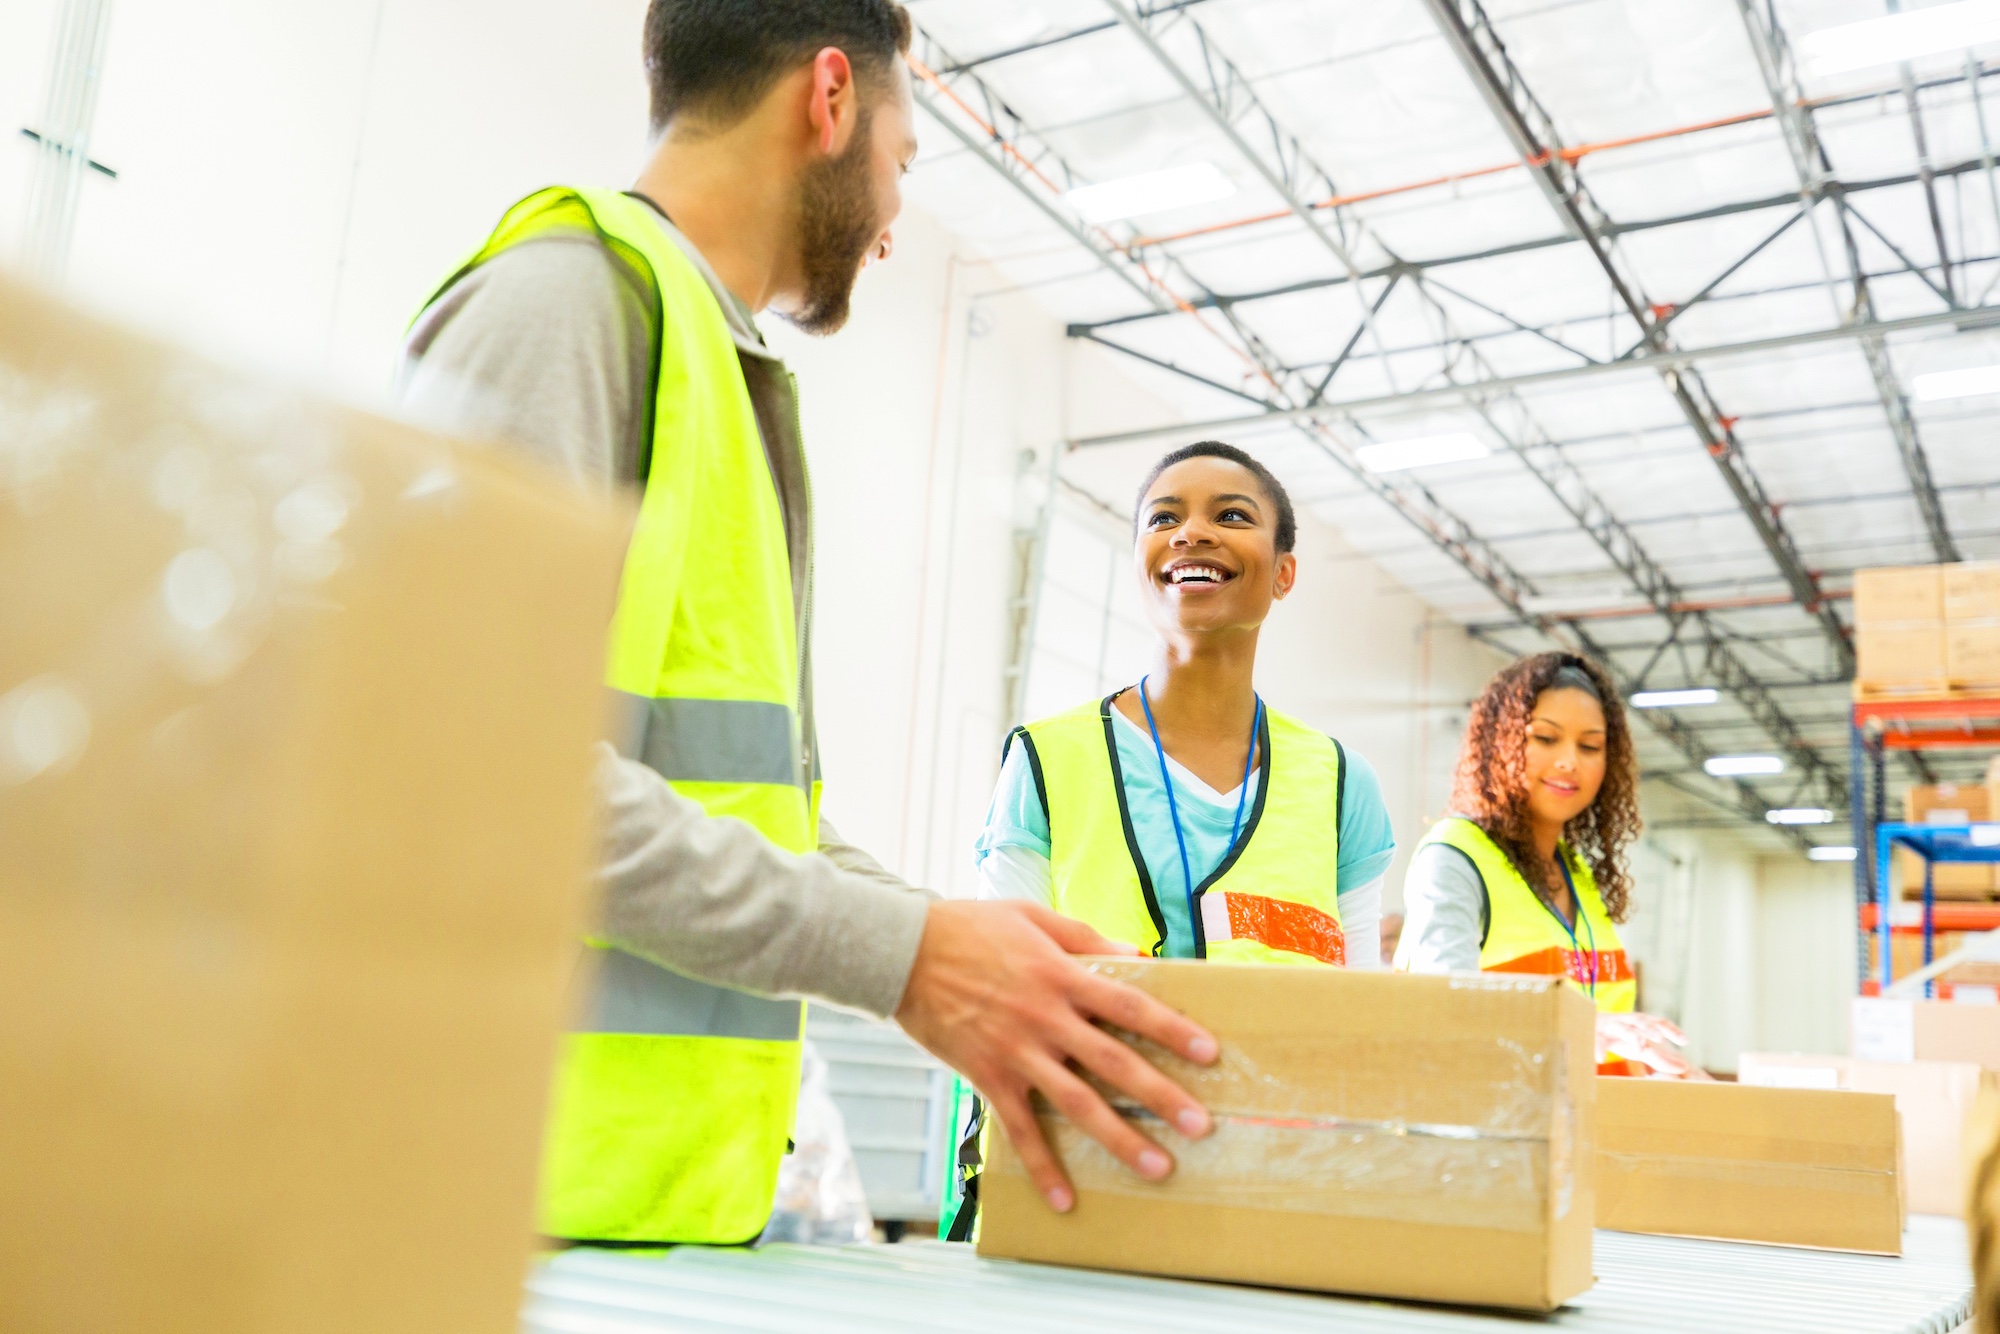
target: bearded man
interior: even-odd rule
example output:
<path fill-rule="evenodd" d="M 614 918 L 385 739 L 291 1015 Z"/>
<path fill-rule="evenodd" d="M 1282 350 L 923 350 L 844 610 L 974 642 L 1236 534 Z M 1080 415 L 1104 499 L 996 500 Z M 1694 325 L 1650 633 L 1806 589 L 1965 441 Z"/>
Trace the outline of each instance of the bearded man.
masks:
<path fill-rule="evenodd" d="M 1100 1018 L 1204 1063 L 1217 1051 L 1211 1036 L 1143 994 L 1086 972 L 1070 955 L 1118 951 L 1090 929 L 1023 902 L 947 902 L 902 883 L 820 820 L 810 664 L 810 513 L 793 383 L 752 320 L 768 306 L 813 335 L 839 330 L 862 265 L 889 256 L 902 176 L 915 154 L 906 11 L 890 0 L 651 0 L 644 39 L 655 138 L 633 190 L 545 189 L 512 208 L 484 247 L 429 302 L 408 333 L 398 380 L 408 406 L 514 444 L 586 486 L 639 488 L 641 500 L 612 631 L 608 680 L 626 723 L 600 756 L 602 926 L 591 942 L 590 996 L 562 1053 L 545 1153 L 540 1227 L 550 1238 L 602 1244 L 751 1241 L 767 1219 L 797 1091 L 802 996 L 895 1020 L 984 1094 L 1053 1209 L 1074 1199 L 1029 1107 L 1033 1089 L 1142 1175 L 1164 1177 L 1173 1164 L 1080 1077 L 1092 1072 L 1192 1137 L 1210 1129 L 1206 1112 L 1184 1091 L 1091 1021 Z"/>

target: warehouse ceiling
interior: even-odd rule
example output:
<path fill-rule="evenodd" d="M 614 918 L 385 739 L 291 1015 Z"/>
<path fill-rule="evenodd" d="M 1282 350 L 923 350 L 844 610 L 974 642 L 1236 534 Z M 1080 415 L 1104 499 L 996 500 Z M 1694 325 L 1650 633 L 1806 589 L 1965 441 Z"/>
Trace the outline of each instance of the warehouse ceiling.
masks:
<path fill-rule="evenodd" d="M 1511 652 L 1563 644 L 1599 653 L 1630 689 L 1718 686 L 1715 706 L 1646 711 L 1641 761 L 1681 821 L 1764 824 L 1767 807 L 1828 806 L 1842 819 L 1791 837 L 1846 842 L 1851 573 L 1862 566 L 2000 557 L 2000 453 L 1991 442 L 1992 396 L 1920 401 L 1915 376 L 2000 364 L 2000 103 L 2000 44 L 1825 74 L 1811 34 L 1890 12 L 1879 0 L 1053 0 L 1041 6 L 916 0 L 921 159 L 909 195 L 1069 323 L 1071 335 L 1111 346 L 1199 431 L 1150 423 L 1074 442 L 1080 451 L 1219 435 L 1257 451 L 1307 506 L 1452 619 Z M 1095 224 L 1067 196 L 1074 187 L 1206 163 L 1226 177 L 1226 198 Z M 1366 445 L 1467 435 L 1489 452 L 1465 461 L 1378 474 L 1357 463 Z M 1897 761 L 1897 779 L 1978 779 L 1985 756 L 1950 751 Z M 1783 756 L 1781 776 L 1717 781 L 1701 771 L 1707 756 L 1748 752 Z"/>

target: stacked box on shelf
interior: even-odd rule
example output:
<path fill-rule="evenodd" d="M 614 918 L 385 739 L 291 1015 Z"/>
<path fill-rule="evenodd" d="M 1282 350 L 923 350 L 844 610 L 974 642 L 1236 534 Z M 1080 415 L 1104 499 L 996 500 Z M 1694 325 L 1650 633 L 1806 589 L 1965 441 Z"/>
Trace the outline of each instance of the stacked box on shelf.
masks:
<path fill-rule="evenodd" d="M 1857 663 L 1855 688 L 1858 697 L 1866 694 L 1909 695 L 1941 692 L 1948 687 L 1945 644 L 1944 583 L 1939 566 L 1867 568 L 1856 572 L 1854 594 Z"/>
<path fill-rule="evenodd" d="M 1979 562 L 1942 566 L 1941 592 L 1945 627 L 1946 674 L 1951 688 L 1958 690 L 2000 692 L 2000 562 Z"/>
<path fill-rule="evenodd" d="M 1988 787 L 1944 783 L 1911 787 L 1905 796 L 1903 817 L 1906 823 L 1959 826 L 1992 820 L 1994 811 Z M 1931 867 L 1934 897 L 1941 900 L 1984 901 L 1992 897 L 1996 886 L 1996 867 L 1992 864 L 1938 862 Z M 1924 860 L 1917 853 L 1900 847 L 1896 850 L 1897 880 L 1906 899 L 1921 899 L 1924 887 Z"/>

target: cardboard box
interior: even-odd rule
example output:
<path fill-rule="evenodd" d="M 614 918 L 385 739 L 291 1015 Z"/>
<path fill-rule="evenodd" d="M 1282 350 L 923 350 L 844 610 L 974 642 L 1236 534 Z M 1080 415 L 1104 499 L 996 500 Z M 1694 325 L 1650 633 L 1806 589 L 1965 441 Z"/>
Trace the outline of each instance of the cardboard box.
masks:
<path fill-rule="evenodd" d="M 1937 1061 L 1882 1062 L 1835 1056 L 1745 1053 L 1739 1057 L 1738 1081 L 1752 1086 L 1835 1089 L 1893 1094 L 1901 1118 L 1907 1206 L 1914 1213 L 1961 1215 L 1965 1196 L 1961 1144 L 1966 1119 L 1980 1090 L 1994 1085 L 1995 1076 L 1974 1063 Z"/>
<path fill-rule="evenodd" d="M 1964 621 L 2000 618 L 2000 562 L 1965 562 L 1942 567 L 1941 584 L 1943 615 L 1947 621 Z"/>
<path fill-rule="evenodd" d="M 221 371 L 80 316 L 0 278 L 0 716 L 0 1275 L 0 1328 L 14 1334 L 513 1331 L 530 1253 L 540 1128 L 588 896 L 591 744 L 603 729 L 602 650 L 623 544 L 620 517 L 473 449 Z"/>
<path fill-rule="evenodd" d="M 1943 783 L 1932 785 L 1913 785 L 1904 795 L 1904 822 L 1918 824 L 1961 825 L 1989 820 L 1991 809 L 1986 789 L 1980 785 Z"/>
<path fill-rule="evenodd" d="M 1898 980 L 1908 976 L 1925 966 L 1921 933 L 1893 932 L 1891 936 L 1891 960 L 1892 980 Z M 1964 933 L 1938 932 L 1933 937 L 1933 958 L 1940 958 L 1960 947 Z M 1869 959 L 1872 977 L 1878 961 L 1874 952 L 1876 947 L 1871 938 Z"/>
<path fill-rule="evenodd" d="M 1993 898 L 1996 884 L 1996 867 L 1989 863 L 1962 863 L 1940 862 L 1932 865 L 1932 892 L 1935 899 L 1942 901 L 1983 902 Z M 1907 900 L 1921 900 L 1924 889 L 1924 860 L 1914 852 L 1898 847 L 1892 854 L 1902 897 Z"/>
<path fill-rule="evenodd" d="M 1945 615 L 1943 566 L 1929 565 L 1910 567 L 1883 567 L 1860 569 L 1855 572 L 1853 591 L 1853 610 L 1857 625 L 1920 621 L 1941 622 Z"/>
<path fill-rule="evenodd" d="M 1597 1225 L 1614 1230 L 1739 1240 L 1900 1255 L 1903 1224 L 1897 1115 L 1893 1098 L 1881 1094 L 1623 1078 L 1601 1080 L 1598 1091 Z"/>
<path fill-rule="evenodd" d="M 2000 1005 L 1876 997 L 1858 997 L 1853 1000 L 1850 1039 L 1851 1055 L 1862 1060 L 1891 1062 L 1928 1061 L 1969 1062 L 2000 1073 Z"/>
<path fill-rule="evenodd" d="M 2000 686 L 2000 617 L 1949 622 L 1945 626 L 1946 673 L 1951 687 L 1958 689 L 1974 689 Z"/>
<path fill-rule="evenodd" d="M 1903 818 L 1906 823 L 1948 825 L 1962 825 L 1990 820 L 1992 809 L 1987 789 L 1979 784 L 1915 785 L 1905 792 Z M 1993 863 L 1937 863 L 1933 868 L 1933 892 L 1937 898 L 1976 901 L 1991 898 L 1999 881 Z M 1898 881 L 1905 897 L 1921 898 L 1924 878 L 1923 859 L 1908 849 L 1898 847 L 1894 853 Z"/>
<path fill-rule="evenodd" d="M 1943 621 L 1857 624 L 1855 636 L 1857 658 L 1856 686 L 1891 693 L 1929 693 L 1944 690 L 1948 682 L 1945 652 L 1945 629 Z"/>
<path fill-rule="evenodd" d="M 1204 1101 L 1219 1123 L 1211 1137 L 1193 1143 L 1161 1133 L 1179 1166 L 1164 1183 L 1133 1175 L 1069 1124 L 1045 1109 L 1042 1122 L 1077 1187 L 1077 1206 L 1065 1216 L 1048 1211 L 1000 1135 L 982 1189 L 981 1254 L 1091 1267 L 1432 1301 L 1550 1310 L 1591 1286 L 1594 1016 L 1587 997 L 1554 979 L 1490 974 L 1435 976 L 1195 962 L 1119 960 L 1095 965 L 1143 988 L 1207 1026 L 1223 1044 L 1218 1065 L 1203 1070 L 1143 1043 L 1147 1054 Z"/>

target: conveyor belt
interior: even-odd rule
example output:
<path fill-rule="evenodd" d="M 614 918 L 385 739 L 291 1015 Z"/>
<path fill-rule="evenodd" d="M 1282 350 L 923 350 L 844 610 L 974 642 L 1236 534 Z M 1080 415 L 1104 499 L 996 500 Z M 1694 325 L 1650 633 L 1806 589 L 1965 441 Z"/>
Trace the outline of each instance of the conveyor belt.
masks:
<path fill-rule="evenodd" d="M 1081 1334 L 1137 1329 L 1166 1334 L 1255 1329 L 1261 1334 L 1366 1331 L 1520 1334 L 1524 1321 L 1503 1315 L 981 1260 L 968 1247 L 919 1242 L 835 1249 L 782 1245 L 755 1251 L 682 1248 L 654 1257 L 574 1250 L 543 1264 L 530 1279 L 523 1334 L 797 1334 L 801 1331 L 936 1331 Z M 1542 1323 L 1567 1332 L 1721 1334 L 1736 1330 L 1948 1334 L 1969 1317 L 1971 1281 L 1962 1226 L 1951 1220 L 1913 1217 L 1902 1259 L 1600 1232 L 1596 1237 L 1596 1288 Z"/>

